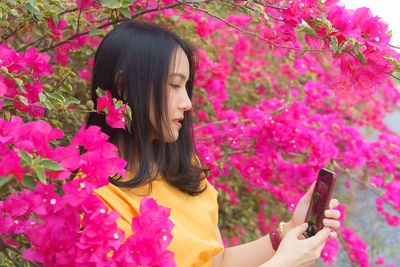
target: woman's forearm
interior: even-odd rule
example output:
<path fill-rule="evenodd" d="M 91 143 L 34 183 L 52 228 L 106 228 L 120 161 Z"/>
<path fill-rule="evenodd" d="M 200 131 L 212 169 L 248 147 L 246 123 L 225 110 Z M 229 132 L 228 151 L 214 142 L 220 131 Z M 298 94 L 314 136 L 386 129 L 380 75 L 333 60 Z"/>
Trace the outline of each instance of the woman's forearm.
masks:
<path fill-rule="evenodd" d="M 269 235 L 267 235 L 257 240 L 233 247 L 225 248 L 223 258 L 222 266 L 227 266 L 231 267 L 240 266 L 240 267 L 245 266 L 259 266 L 263 264 L 274 256 L 275 252 L 272 247 Z"/>

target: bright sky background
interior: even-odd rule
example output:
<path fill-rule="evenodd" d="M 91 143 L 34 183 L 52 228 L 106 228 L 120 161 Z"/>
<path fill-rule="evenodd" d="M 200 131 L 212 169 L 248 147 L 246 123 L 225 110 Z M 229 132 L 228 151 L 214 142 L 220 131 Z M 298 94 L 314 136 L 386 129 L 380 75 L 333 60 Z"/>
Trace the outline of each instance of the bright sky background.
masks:
<path fill-rule="evenodd" d="M 371 11 L 374 16 L 378 16 L 382 18 L 389 26 L 389 30 L 393 30 L 393 36 L 390 43 L 394 45 L 400 46 L 400 0 L 341 0 L 339 1 L 349 9 L 356 9 L 362 7 L 368 7 Z"/>

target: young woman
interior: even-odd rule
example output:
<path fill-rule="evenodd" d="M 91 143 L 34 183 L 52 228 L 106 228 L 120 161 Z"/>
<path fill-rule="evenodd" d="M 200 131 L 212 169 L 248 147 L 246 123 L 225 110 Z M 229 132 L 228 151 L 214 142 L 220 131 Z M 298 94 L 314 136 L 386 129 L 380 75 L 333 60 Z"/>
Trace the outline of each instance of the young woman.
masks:
<path fill-rule="evenodd" d="M 92 90 L 92 100 L 97 98 L 95 91 L 98 87 L 110 91 L 111 95 L 128 103 L 132 110 L 132 123 L 131 132 L 109 127 L 106 123 L 103 115 L 91 113 L 87 120 L 87 126 L 94 125 L 100 126 L 104 132 L 110 136 L 110 141 L 118 147 L 120 155 L 127 161 L 127 178 L 116 177 L 110 178 L 110 185 L 98 189 L 96 193 L 110 208 L 122 215 L 117 222 L 119 227 L 125 231 L 127 236 L 131 235 L 131 218 L 139 215 L 139 204 L 144 195 L 155 199 L 159 205 L 171 208 L 170 218 L 175 225 L 172 231 L 173 239 L 167 249 L 174 252 L 174 260 L 178 266 L 288 266 L 309 266 L 318 258 L 327 238 L 337 236 L 333 230 L 339 227 L 339 212 L 332 209 L 339 204 L 335 199 L 330 202 L 330 209 L 325 211 L 325 227 L 313 237 L 306 239 L 300 237 L 308 225 L 303 223 L 310 200 L 314 184 L 300 201 L 290 221 L 284 224 L 286 233 L 276 252 L 268 235 L 249 243 L 224 249 L 217 223 L 218 219 L 217 192 L 205 177 L 194 146 L 191 115 L 193 82 L 195 77 L 193 49 L 185 42 L 173 33 L 156 25 L 134 21 L 130 21 L 115 27 L 102 41 L 96 53 L 93 69 Z"/>

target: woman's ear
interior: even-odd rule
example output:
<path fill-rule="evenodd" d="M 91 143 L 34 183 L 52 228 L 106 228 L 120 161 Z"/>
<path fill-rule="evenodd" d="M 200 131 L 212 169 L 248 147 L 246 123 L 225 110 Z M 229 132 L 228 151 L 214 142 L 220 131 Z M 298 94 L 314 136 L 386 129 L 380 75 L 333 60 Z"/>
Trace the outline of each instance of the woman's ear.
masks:
<path fill-rule="evenodd" d="M 117 94 L 117 98 L 123 100 L 125 103 L 127 100 L 128 96 L 128 92 L 122 88 L 121 84 L 122 80 L 122 70 L 120 70 L 115 76 L 114 82 Z"/>

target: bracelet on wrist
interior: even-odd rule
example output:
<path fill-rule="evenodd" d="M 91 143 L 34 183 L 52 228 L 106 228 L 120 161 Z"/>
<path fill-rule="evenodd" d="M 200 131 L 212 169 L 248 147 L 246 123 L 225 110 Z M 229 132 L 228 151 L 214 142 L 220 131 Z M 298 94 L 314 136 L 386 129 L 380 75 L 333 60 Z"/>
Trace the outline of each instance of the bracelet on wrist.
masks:
<path fill-rule="evenodd" d="M 279 230 L 277 228 L 273 228 L 270 232 L 269 235 L 273 249 L 276 251 L 278 249 L 280 242 L 281 244 L 282 239 L 280 235 Z"/>
<path fill-rule="evenodd" d="M 279 225 L 279 227 L 278 227 L 281 238 L 283 238 L 286 234 L 286 226 L 285 222 L 280 222 Z"/>

